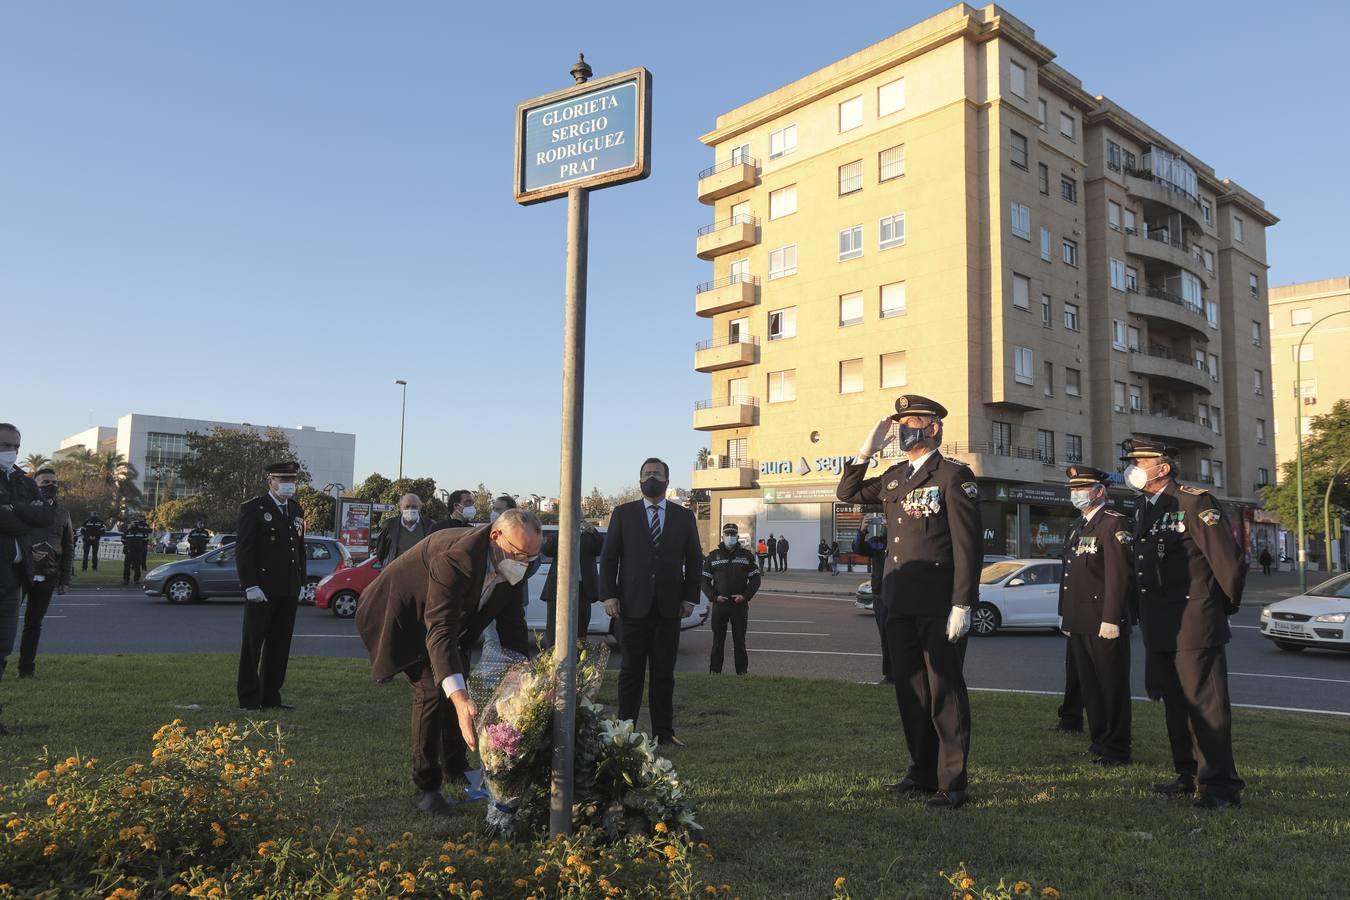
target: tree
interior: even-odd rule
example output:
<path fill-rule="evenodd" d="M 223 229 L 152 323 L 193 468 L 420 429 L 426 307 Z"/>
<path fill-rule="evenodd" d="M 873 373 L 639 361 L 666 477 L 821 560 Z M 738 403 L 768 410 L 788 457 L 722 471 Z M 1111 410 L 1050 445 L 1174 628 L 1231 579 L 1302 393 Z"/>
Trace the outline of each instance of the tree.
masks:
<path fill-rule="evenodd" d="M 612 507 L 596 486 L 592 488 L 592 492 L 581 501 L 581 513 L 584 518 L 595 520 L 600 520 L 605 518 L 611 513 Z"/>
<path fill-rule="evenodd" d="M 33 453 L 28 455 L 23 461 L 22 466 L 30 476 L 35 475 L 40 469 L 52 466 L 52 460 L 44 454 L 38 453 Z"/>
<path fill-rule="evenodd" d="M 424 518 L 438 520 L 448 517 L 449 511 L 443 500 L 436 495 L 436 481 L 430 477 L 400 479 L 391 481 L 378 473 L 373 473 L 354 490 L 352 495 L 368 502 L 386 504 L 396 507 L 403 495 L 412 493 L 422 500 L 422 514 Z M 372 513 L 372 527 L 378 525 L 382 518 L 393 513 Z"/>
<path fill-rule="evenodd" d="M 1323 509 L 1327 486 L 1340 466 L 1350 461 L 1350 401 L 1338 400 L 1327 413 L 1313 418 L 1310 429 L 1305 431 L 1303 450 L 1303 485 L 1305 534 L 1323 536 Z M 1295 530 L 1298 516 L 1296 458 L 1292 458 L 1281 465 L 1282 478 L 1278 484 L 1264 488 L 1261 492 L 1265 509 L 1280 520 L 1286 529 Z M 1331 498 L 1333 519 L 1339 508 L 1350 506 L 1350 463 L 1336 476 Z M 1316 556 L 1317 545 L 1314 541 L 1309 550 Z"/>
<path fill-rule="evenodd" d="M 302 508 L 307 532 L 315 532 L 330 533 L 335 525 L 336 502 L 332 494 L 317 489 L 309 485 L 301 485 L 297 489 L 294 499 Z"/>
<path fill-rule="evenodd" d="M 134 482 L 137 476 L 135 467 L 129 464 L 120 454 L 112 452 L 100 454 L 83 447 L 64 455 L 51 463 L 61 487 L 60 500 L 70 513 L 73 521 L 81 522 L 93 512 L 110 521 L 120 518 L 125 511 L 140 508 L 140 493 Z"/>
<path fill-rule="evenodd" d="M 639 499 L 642 495 L 638 486 L 634 485 L 630 485 L 616 494 L 609 496 L 606 501 L 611 509 L 619 505 Z"/>
<path fill-rule="evenodd" d="M 696 457 L 696 465 L 701 468 L 705 465 L 707 460 L 710 455 L 710 450 L 706 447 L 700 447 Z"/>
<path fill-rule="evenodd" d="M 170 531 L 186 529 L 194 527 L 198 521 L 207 521 L 207 510 L 200 496 L 195 495 L 169 500 L 161 503 L 150 512 L 147 518 L 151 525 L 158 530 Z"/>
<path fill-rule="evenodd" d="M 473 519 L 474 523 L 485 523 L 489 521 L 494 495 L 484 484 L 480 482 L 477 489 L 474 493 L 474 499 L 475 515 Z"/>
<path fill-rule="evenodd" d="M 218 426 L 206 433 L 187 432 L 187 456 L 177 464 L 176 476 L 183 482 L 195 488 L 205 504 L 209 525 L 216 530 L 232 529 L 237 521 L 239 505 L 265 490 L 268 465 L 280 461 L 299 461 L 284 433 L 272 427 L 263 432 L 253 429 L 235 429 Z M 310 479 L 309 472 L 301 464 L 299 481 L 306 484 Z"/>

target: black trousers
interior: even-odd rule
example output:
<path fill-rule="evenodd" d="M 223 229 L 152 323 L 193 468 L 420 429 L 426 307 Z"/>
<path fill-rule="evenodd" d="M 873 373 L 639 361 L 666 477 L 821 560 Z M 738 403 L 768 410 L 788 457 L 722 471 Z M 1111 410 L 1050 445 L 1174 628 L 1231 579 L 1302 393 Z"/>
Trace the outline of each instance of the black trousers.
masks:
<path fill-rule="evenodd" d="M 576 626 L 576 641 L 586 642 L 590 622 L 592 617 L 592 601 L 588 601 L 579 592 L 575 610 Z M 544 645 L 550 649 L 554 646 L 556 630 L 556 600 L 550 600 L 546 602 L 547 612 L 547 622 L 544 637 Z"/>
<path fill-rule="evenodd" d="M 1114 640 L 1103 639 L 1094 634 L 1072 634 L 1069 638 L 1070 656 L 1075 664 L 1086 710 L 1093 750 L 1107 760 L 1127 762 L 1132 759 L 1132 740 L 1131 736 L 1132 704 L 1130 690 L 1130 638 L 1127 630 Z"/>
<path fill-rule="evenodd" d="M 5 572 L 0 572 L 0 677 L 2 677 L 6 667 L 8 657 L 14 648 L 19 622 L 19 612 L 23 587 L 24 571 L 20 565 L 8 564 Z"/>
<path fill-rule="evenodd" d="M 728 623 L 730 624 L 733 638 L 735 669 L 737 674 L 746 674 L 748 670 L 748 653 L 746 649 L 746 634 L 748 622 L 748 603 L 713 602 L 710 615 L 710 626 L 712 633 L 712 645 L 710 657 L 710 672 L 721 673 L 723 666 L 725 641 Z"/>
<path fill-rule="evenodd" d="M 97 570 L 99 559 L 99 540 L 83 542 L 83 555 L 82 570 L 88 570 L 91 556 L 92 552 L 93 569 Z"/>
<path fill-rule="evenodd" d="M 971 723 L 968 695 L 963 673 L 964 658 L 968 637 L 951 644 L 946 637 L 947 617 L 916 617 L 887 610 L 886 630 L 895 677 L 897 703 L 911 760 L 907 776 L 926 787 L 948 791 L 963 790 L 967 787 L 966 765 L 969 751 Z"/>
<path fill-rule="evenodd" d="M 664 738 L 674 736 L 673 707 L 674 671 L 680 636 L 681 618 L 661 618 L 654 608 L 651 615 L 643 617 L 621 616 L 621 642 L 622 658 L 618 683 L 618 719 L 636 721 L 641 708 L 645 681 L 650 667 L 650 681 L 648 691 L 653 737 Z"/>
<path fill-rule="evenodd" d="M 131 548 L 124 551 L 123 579 L 125 584 L 132 582 L 141 582 L 146 565 L 147 553 L 147 548 Z"/>
<path fill-rule="evenodd" d="M 267 602 L 244 602 L 243 633 L 237 681 L 237 694 L 240 707 L 275 707 L 281 704 L 281 688 L 285 680 L 298 601 L 293 597 L 269 597 Z"/>
<path fill-rule="evenodd" d="M 1059 728 L 1074 731 L 1082 731 L 1083 725 L 1085 704 L 1077 667 L 1074 658 L 1074 646 L 1072 640 L 1066 640 L 1065 660 L 1066 672 L 1064 697 L 1057 711 Z"/>
<path fill-rule="evenodd" d="M 418 789 L 424 791 L 437 791 L 445 781 L 462 781 L 468 768 L 467 749 L 459 729 L 457 716 L 453 704 L 436 681 L 430 665 L 422 664 L 405 672 L 412 686 L 411 732 L 413 780 Z M 467 669 L 463 674 L 467 680 L 469 673 Z"/>
<path fill-rule="evenodd" d="M 787 557 L 787 551 L 779 551 L 778 556 L 778 571 L 786 571 Z"/>
<path fill-rule="evenodd" d="M 1200 792 L 1231 801 L 1239 799 L 1245 784 L 1236 771 L 1231 739 L 1231 707 L 1229 697 L 1225 646 L 1196 650 L 1150 651 L 1149 664 L 1162 692 L 1166 722 L 1175 770 L 1179 775 L 1195 779 Z"/>
<path fill-rule="evenodd" d="M 35 660 L 41 633 L 42 622 L 48 610 L 54 592 L 57 586 L 55 582 L 44 580 L 33 584 L 26 594 L 18 666 L 20 676 L 35 672 Z"/>
<path fill-rule="evenodd" d="M 882 599 L 883 583 L 884 556 L 871 556 L 869 562 L 873 602 L 872 609 L 880 640 L 882 660 L 882 679 L 892 679 L 894 674 L 886 631 L 887 612 L 885 604 Z"/>

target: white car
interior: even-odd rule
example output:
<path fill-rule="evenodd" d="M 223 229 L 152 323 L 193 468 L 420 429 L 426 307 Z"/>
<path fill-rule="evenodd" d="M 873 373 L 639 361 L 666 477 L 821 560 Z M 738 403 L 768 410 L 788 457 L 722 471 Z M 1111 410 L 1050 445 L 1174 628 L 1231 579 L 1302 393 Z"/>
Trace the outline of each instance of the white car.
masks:
<path fill-rule="evenodd" d="M 1262 609 L 1260 621 L 1261 634 L 1282 650 L 1298 652 L 1308 647 L 1346 651 L 1350 649 L 1350 574 L 1342 574 L 1309 589 L 1306 593 L 1275 602 Z"/>
<path fill-rule="evenodd" d="M 1013 559 L 992 562 L 984 566 L 980 576 L 979 601 L 972 611 L 971 634 L 978 636 L 988 636 L 1003 628 L 1022 628 L 1058 630 L 1060 621 L 1058 610 L 1059 591 L 1062 574 L 1062 562 L 1049 559 Z"/>
<path fill-rule="evenodd" d="M 873 596 L 871 580 L 861 582 L 855 593 L 855 609 L 870 611 L 873 607 Z M 983 560 L 983 566 L 987 568 L 992 562 L 1010 560 L 1011 557 L 996 555 L 984 555 Z"/>

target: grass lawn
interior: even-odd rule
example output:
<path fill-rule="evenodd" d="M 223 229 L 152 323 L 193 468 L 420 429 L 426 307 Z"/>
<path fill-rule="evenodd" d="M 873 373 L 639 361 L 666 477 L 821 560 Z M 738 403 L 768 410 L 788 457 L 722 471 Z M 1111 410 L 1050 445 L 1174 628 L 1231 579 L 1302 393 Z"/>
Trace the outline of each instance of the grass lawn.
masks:
<path fill-rule="evenodd" d="M 956 813 L 926 810 L 919 800 L 895 800 L 880 789 L 903 771 L 904 753 L 892 694 L 880 687 L 829 681 L 680 674 L 677 687 L 677 726 L 690 746 L 670 754 L 692 794 L 717 859 L 702 875 L 714 883 L 731 883 L 742 897 L 829 897 L 835 877 L 843 875 L 854 897 L 940 897 L 951 889 L 936 873 L 965 864 L 980 884 L 1027 878 L 1058 887 L 1067 897 L 1326 896 L 1347 894 L 1345 851 L 1350 839 L 1350 719 L 1235 710 L 1236 758 L 1248 785 L 1247 804 L 1240 812 L 1206 813 L 1150 793 L 1150 783 L 1171 778 L 1160 705 L 1135 704 L 1136 766 L 1104 771 L 1086 764 L 1083 738 L 1054 733 L 1054 698 L 981 693 L 973 694 L 972 802 Z M 222 655 L 57 657 L 39 659 L 40 680 L 0 682 L 5 722 L 23 727 L 20 735 L 0 739 L 0 783 L 30 772 L 44 749 L 60 757 L 77 750 L 110 761 L 126 755 L 146 756 L 155 727 L 177 717 L 192 725 L 239 718 L 231 696 L 236 660 Z M 286 699 L 300 708 L 280 716 L 300 772 L 327 781 L 326 799 L 313 815 L 364 825 L 379 835 L 411 830 L 428 843 L 479 824 L 481 803 L 444 822 L 420 818 L 409 811 L 408 714 L 410 691 L 405 684 L 374 685 L 360 661 L 305 657 L 292 661 Z M 612 677 L 601 699 L 613 703 Z"/>
<path fill-rule="evenodd" d="M 72 586 L 104 585 L 121 585 L 123 574 L 123 562 L 122 558 L 114 559 L 100 558 L 98 569 L 81 570 L 81 559 L 77 555 Z M 188 558 L 180 555 L 149 553 L 147 557 L 146 572 L 162 564 Z"/>

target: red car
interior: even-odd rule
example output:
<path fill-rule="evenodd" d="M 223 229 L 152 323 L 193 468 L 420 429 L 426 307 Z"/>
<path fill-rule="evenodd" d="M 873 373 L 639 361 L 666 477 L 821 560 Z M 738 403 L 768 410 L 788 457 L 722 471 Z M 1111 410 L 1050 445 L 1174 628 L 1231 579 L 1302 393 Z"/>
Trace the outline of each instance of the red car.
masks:
<path fill-rule="evenodd" d="M 315 607 L 319 609 L 331 609 L 336 616 L 344 618 L 354 618 L 361 592 L 377 577 L 381 569 L 380 561 L 375 557 L 371 557 L 358 565 L 341 569 L 326 577 L 317 584 L 314 594 Z"/>

